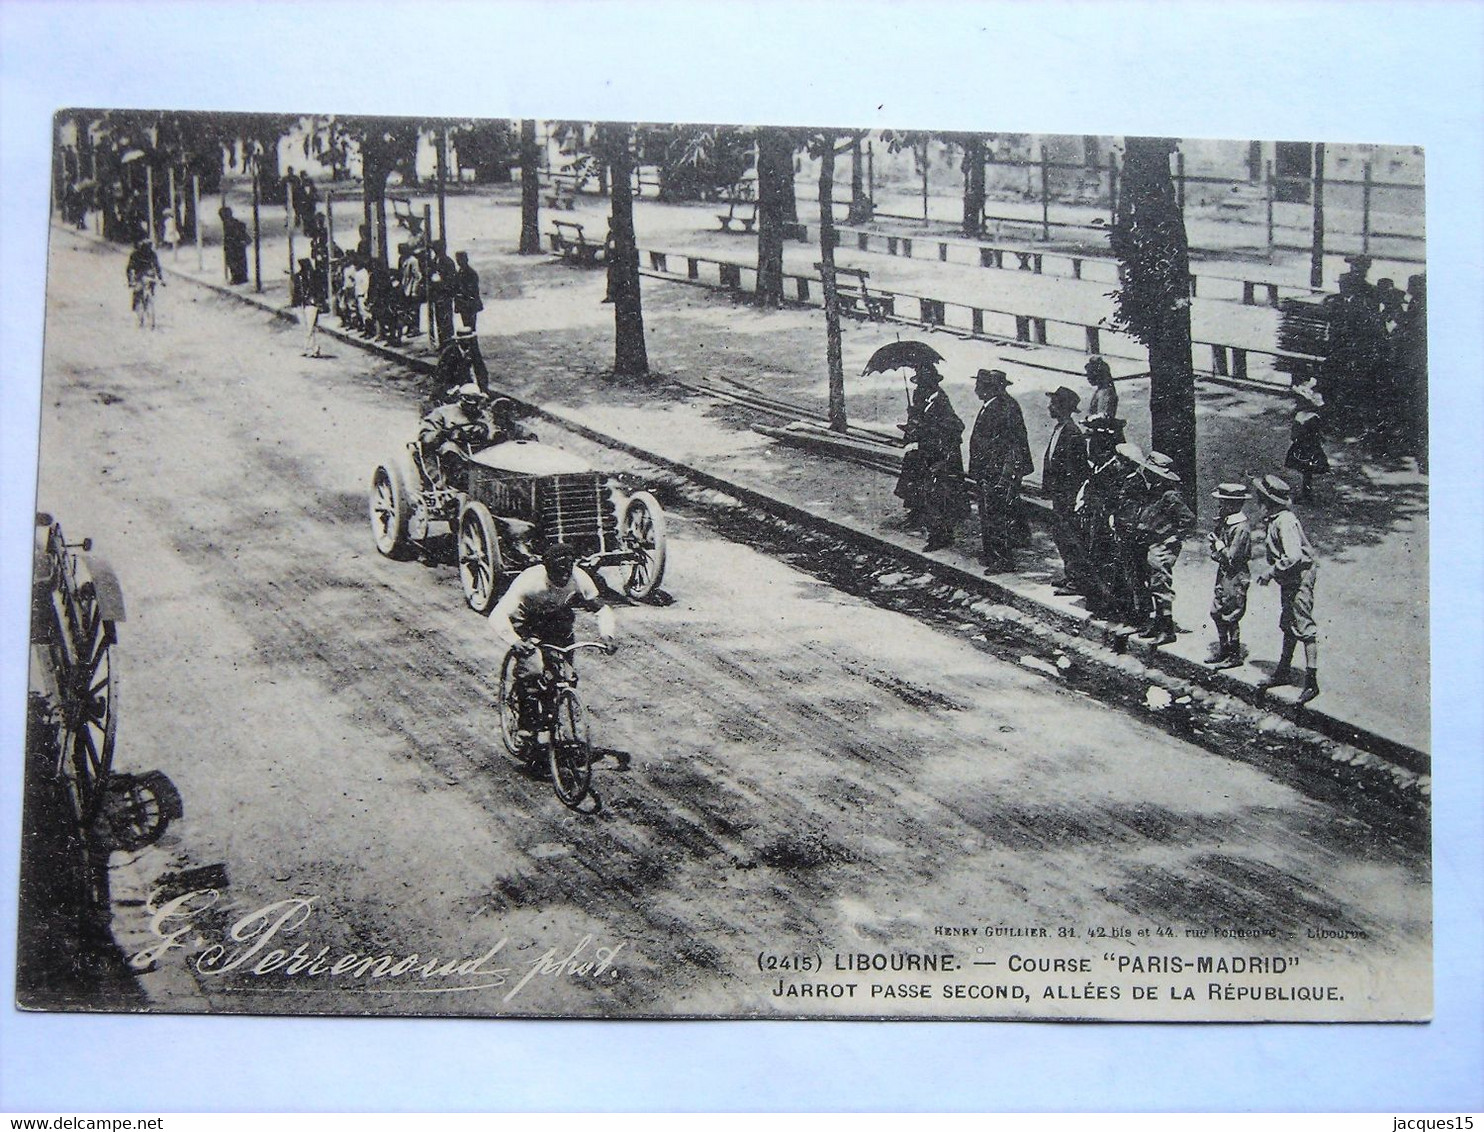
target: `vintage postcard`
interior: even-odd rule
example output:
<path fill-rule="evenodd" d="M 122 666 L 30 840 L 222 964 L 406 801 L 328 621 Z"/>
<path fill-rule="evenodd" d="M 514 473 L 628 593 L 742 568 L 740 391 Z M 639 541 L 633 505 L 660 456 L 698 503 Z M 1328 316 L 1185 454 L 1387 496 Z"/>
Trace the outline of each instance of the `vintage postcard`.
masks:
<path fill-rule="evenodd" d="M 1186 1021 L 1424 1021 L 1432 1016 L 1426 288 L 1423 151 L 1399 144 L 982 132 L 96 109 L 55 116 L 31 633 L 17 995 L 23 1010 L 581 1018 L 844 1018 Z"/>

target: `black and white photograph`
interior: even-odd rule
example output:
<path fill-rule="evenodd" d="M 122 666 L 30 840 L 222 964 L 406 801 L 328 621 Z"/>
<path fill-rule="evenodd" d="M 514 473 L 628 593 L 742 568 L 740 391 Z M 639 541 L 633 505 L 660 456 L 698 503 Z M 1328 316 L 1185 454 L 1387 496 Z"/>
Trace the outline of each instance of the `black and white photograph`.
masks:
<path fill-rule="evenodd" d="M 27 1008 L 423 1015 L 1416 1021 L 1431 1014 L 1425 154 L 1405 145 L 753 126 L 69 109 L 57 114 L 34 583 L 18 997 Z"/>
<path fill-rule="evenodd" d="M 1117 35 L 1076 56 L 1073 105 L 1044 109 L 932 56 L 932 20 L 951 20 L 1015 74 L 1040 74 L 1031 5 L 923 6 L 912 16 L 804 6 L 776 67 L 696 74 L 731 20 L 785 11 L 723 4 L 655 39 L 659 11 L 617 5 L 544 8 L 523 53 L 514 10 L 492 4 L 487 68 L 469 72 L 473 43 L 440 45 L 466 6 L 372 29 L 270 6 L 238 41 L 205 19 L 194 42 L 120 84 L 49 75 L 51 101 L 29 123 L 37 206 L 5 221 L 34 246 L 34 349 L 6 353 L 14 403 L 35 440 L 35 482 L 5 496 L 24 562 L 4 766 L 12 816 L 13 1034 L 111 1035 L 88 1056 L 179 1032 L 297 1048 L 451 1040 L 461 1056 L 559 1042 L 639 1043 L 593 1078 L 618 1076 L 659 1030 L 672 1051 L 740 1041 L 757 1079 L 788 1063 L 775 1103 L 812 1107 L 789 1081 L 818 1041 L 916 1051 L 857 1057 L 828 1094 L 843 1107 L 906 1104 L 936 1050 L 1076 1047 L 1084 1060 L 1174 1043 L 1252 1076 L 1276 1048 L 1424 1047 L 1457 1024 L 1460 937 L 1479 931 L 1457 819 L 1479 784 L 1445 706 L 1476 680 L 1477 554 L 1457 451 L 1479 320 L 1461 319 L 1456 201 L 1470 182 L 1436 120 L 1286 97 L 1344 69 L 1251 7 L 1247 40 L 1191 37 L 1189 53 L 1261 68 L 1181 71 L 1194 107 L 1235 86 L 1276 100 L 1189 114 Z M 103 5 L 59 56 L 93 53 L 132 74 L 124 7 Z M 299 59 L 380 73 L 396 96 L 302 82 Z M 1338 1112 L 1342 1072 L 1377 1106 L 1382 1056 L 1364 1052 L 1314 1096 Z M 1401 91 L 1420 55 L 1403 42 L 1372 92 Z M 510 1108 L 567 1107 L 531 1078 Z M 1107 32 L 1128 5 L 1071 6 Z M 763 74 L 796 74 L 795 100 L 760 89 Z M 854 98 L 824 88 L 848 69 L 863 86 Z M 1237 1075 L 1206 1102 L 1242 1106 Z M 172 22 L 141 42 L 186 44 Z M 654 88 L 604 81 L 611 65 Z M 1136 1107 L 1171 1103 L 1146 1084 Z"/>

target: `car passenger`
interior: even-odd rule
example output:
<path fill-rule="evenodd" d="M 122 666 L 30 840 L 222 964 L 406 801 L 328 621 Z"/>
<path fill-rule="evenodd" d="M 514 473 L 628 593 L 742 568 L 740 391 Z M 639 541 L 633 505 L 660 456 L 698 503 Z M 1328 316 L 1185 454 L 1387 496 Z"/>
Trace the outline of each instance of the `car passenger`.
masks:
<path fill-rule="evenodd" d="M 536 434 L 520 423 L 518 419 L 518 404 L 510 397 L 496 397 L 490 405 L 490 412 L 495 428 L 491 443 L 496 444 L 506 441 L 534 441 L 538 439 Z"/>
<path fill-rule="evenodd" d="M 517 576 L 487 617 L 496 637 L 521 657 L 517 672 L 517 686 L 521 699 L 521 718 L 529 718 L 525 710 L 530 701 L 530 686 L 546 672 L 546 661 L 535 641 L 566 648 L 573 643 L 576 611 L 581 609 L 596 613 L 598 634 L 610 653 L 615 647 L 616 620 L 612 609 L 603 602 L 597 583 L 586 570 L 576 568 L 577 553 L 569 544 L 555 543 L 544 552 L 541 564 L 531 566 Z"/>

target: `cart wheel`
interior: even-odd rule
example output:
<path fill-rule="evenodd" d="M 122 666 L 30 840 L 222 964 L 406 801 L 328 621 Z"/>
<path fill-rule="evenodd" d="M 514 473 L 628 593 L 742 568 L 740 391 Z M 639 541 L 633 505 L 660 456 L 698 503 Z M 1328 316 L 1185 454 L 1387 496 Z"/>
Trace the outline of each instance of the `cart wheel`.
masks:
<path fill-rule="evenodd" d="M 378 466 L 373 475 L 369 496 L 369 516 L 376 548 L 384 556 L 395 559 L 404 557 L 409 549 L 408 524 L 411 507 L 409 492 L 410 478 L 404 461 L 395 458 Z"/>
<path fill-rule="evenodd" d="M 588 794 L 591 781 L 591 747 L 585 718 L 578 697 L 570 690 L 564 689 L 558 693 L 551 743 L 548 748 L 549 767 L 556 796 L 568 807 L 576 808 Z"/>
<path fill-rule="evenodd" d="M 470 608 L 482 615 L 487 614 L 494 603 L 503 564 L 493 517 L 485 505 L 477 501 L 466 504 L 458 524 L 458 556 L 460 575 L 465 597 Z"/>
<path fill-rule="evenodd" d="M 518 735 L 520 719 L 520 706 L 516 680 L 519 658 L 513 649 L 506 653 L 501 666 L 498 699 L 500 730 L 503 743 L 510 754 L 529 761 L 534 743 L 529 737 L 523 741 Z"/>
<path fill-rule="evenodd" d="M 60 758 L 70 760 L 77 810 L 84 828 L 90 828 L 99 812 L 113 761 L 117 727 L 118 669 L 113 647 L 117 640 L 115 622 L 103 618 L 92 581 L 81 584 L 74 602 L 72 654 L 66 662 L 61 695 L 62 737 Z"/>
<path fill-rule="evenodd" d="M 626 549 L 638 556 L 630 565 L 624 584 L 624 593 L 632 599 L 643 600 L 654 591 L 663 578 L 666 559 L 666 523 L 663 511 L 654 496 L 648 492 L 639 491 L 630 498 L 624 512 L 622 524 L 622 538 Z"/>

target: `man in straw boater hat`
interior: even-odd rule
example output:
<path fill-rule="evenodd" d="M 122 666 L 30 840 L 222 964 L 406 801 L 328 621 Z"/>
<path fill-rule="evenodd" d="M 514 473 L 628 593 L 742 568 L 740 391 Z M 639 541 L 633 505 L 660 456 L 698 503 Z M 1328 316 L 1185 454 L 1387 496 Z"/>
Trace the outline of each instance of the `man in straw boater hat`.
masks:
<path fill-rule="evenodd" d="M 1072 418 L 1080 403 L 1079 394 L 1064 386 L 1048 394 L 1048 411 L 1055 424 L 1044 453 L 1041 472 L 1042 491 L 1052 504 L 1051 534 L 1063 561 L 1063 577 L 1057 585 L 1060 593 L 1086 592 L 1086 552 L 1075 523 L 1076 500 L 1090 473 L 1087 450 L 1081 430 Z"/>
<path fill-rule="evenodd" d="M 1222 483 L 1212 495 L 1218 502 L 1220 513 L 1208 538 L 1210 555 L 1217 565 L 1211 612 L 1218 638 L 1211 647 L 1206 661 L 1215 669 L 1233 668 L 1243 663 L 1243 651 L 1240 640 L 1240 622 L 1246 610 L 1250 574 L 1251 532 L 1243 506 L 1251 497 L 1249 490 L 1241 483 Z"/>
<path fill-rule="evenodd" d="M 1296 702 L 1303 705 L 1318 696 L 1317 665 L 1318 658 L 1317 627 L 1313 618 L 1314 589 L 1317 570 L 1317 559 L 1298 518 L 1291 509 L 1291 489 L 1285 481 L 1274 475 L 1265 475 L 1251 481 L 1263 511 L 1265 545 L 1269 568 L 1256 577 L 1260 586 L 1276 579 L 1280 588 L 1280 610 L 1279 627 L 1283 637 L 1278 665 L 1261 687 L 1269 689 L 1287 682 L 1297 643 L 1303 642 L 1307 670 L 1304 684 Z"/>
<path fill-rule="evenodd" d="M 1125 422 L 1119 418 L 1091 416 L 1084 421 L 1083 428 L 1090 470 L 1087 481 L 1077 495 L 1074 506 L 1078 535 L 1085 550 L 1087 567 L 1082 580 L 1086 585 L 1087 608 L 1095 617 L 1114 616 L 1119 572 L 1118 544 L 1113 529 L 1113 517 L 1121 479 L 1120 462 L 1115 449 L 1123 442 Z"/>
<path fill-rule="evenodd" d="M 979 369 L 974 388 L 982 403 L 970 434 L 968 476 L 978 484 L 983 564 L 987 574 L 1001 573 L 1011 567 L 1013 547 L 1029 544 L 1029 525 L 1019 509 L 1021 480 L 1034 469 L 1023 415 L 1019 404 L 1005 391 L 1011 383 L 1002 369 Z"/>
<path fill-rule="evenodd" d="M 1180 478 L 1173 466 L 1173 460 L 1165 454 L 1155 451 L 1146 456 L 1143 463 L 1143 474 L 1147 489 L 1144 503 L 1140 508 L 1137 523 L 1137 539 L 1145 549 L 1150 608 L 1150 617 L 1147 627 L 1135 637 L 1156 646 L 1172 643 L 1177 639 L 1173 616 L 1173 571 L 1185 538 L 1193 532 L 1196 520 L 1179 490 Z"/>
<path fill-rule="evenodd" d="M 1114 577 L 1114 603 L 1111 616 L 1138 629 L 1146 627 L 1150 619 L 1150 605 L 1147 564 L 1147 546 L 1140 540 L 1139 517 L 1148 495 L 1148 482 L 1144 472 L 1144 453 L 1138 444 L 1123 441 L 1114 447 L 1116 458 L 1112 506 L 1112 528 L 1117 554 L 1117 570 Z"/>

